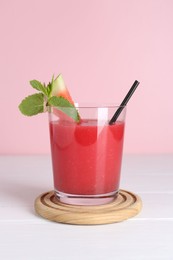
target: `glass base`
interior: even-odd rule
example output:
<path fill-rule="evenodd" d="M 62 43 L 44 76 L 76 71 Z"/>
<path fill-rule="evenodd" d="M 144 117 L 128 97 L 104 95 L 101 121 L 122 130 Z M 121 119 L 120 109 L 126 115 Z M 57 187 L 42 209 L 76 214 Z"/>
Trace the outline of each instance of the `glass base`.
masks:
<path fill-rule="evenodd" d="M 69 194 L 57 191 L 56 189 L 55 191 L 55 198 L 59 201 L 66 204 L 75 205 L 92 206 L 97 205 L 101 205 L 109 203 L 113 201 L 118 195 L 118 190 L 110 193 L 95 195 L 81 195 Z"/>

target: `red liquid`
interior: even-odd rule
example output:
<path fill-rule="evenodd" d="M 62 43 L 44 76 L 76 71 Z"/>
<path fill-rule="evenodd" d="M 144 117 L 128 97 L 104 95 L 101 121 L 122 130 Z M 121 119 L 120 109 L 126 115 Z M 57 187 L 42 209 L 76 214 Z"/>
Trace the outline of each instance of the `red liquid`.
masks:
<path fill-rule="evenodd" d="M 91 120 L 85 120 L 80 124 L 71 123 L 66 121 L 58 121 L 50 122 L 50 134 L 53 168 L 55 189 L 60 192 L 71 194 L 84 195 L 98 195 L 113 192 L 118 190 L 119 186 L 120 175 L 122 155 L 124 130 L 124 122 L 117 122 L 113 125 L 97 125 L 97 121 Z"/>

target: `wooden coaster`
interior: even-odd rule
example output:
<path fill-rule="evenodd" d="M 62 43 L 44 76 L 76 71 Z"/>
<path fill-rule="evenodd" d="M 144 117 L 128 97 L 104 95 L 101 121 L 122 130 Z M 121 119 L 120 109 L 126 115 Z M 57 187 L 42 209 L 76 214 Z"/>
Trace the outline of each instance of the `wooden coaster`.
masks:
<path fill-rule="evenodd" d="M 41 195 L 35 200 L 35 211 L 41 216 L 49 220 L 61 223 L 81 225 L 87 225 L 106 224 L 124 221 L 136 215 L 140 212 L 142 206 L 142 202 L 139 196 L 131 192 L 124 190 L 120 190 L 119 194 L 117 198 L 111 202 L 107 204 L 95 206 L 84 206 L 64 204 L 59 201 L 55 199 L 53 191 L 48 192 Z"/>

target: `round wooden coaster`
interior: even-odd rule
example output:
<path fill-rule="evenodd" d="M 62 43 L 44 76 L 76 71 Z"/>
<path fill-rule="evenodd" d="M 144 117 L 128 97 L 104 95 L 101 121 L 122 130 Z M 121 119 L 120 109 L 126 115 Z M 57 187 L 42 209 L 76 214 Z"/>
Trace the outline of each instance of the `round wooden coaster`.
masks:
<path fill-rule="evenodd" d="M 53 191 L 48 192 L 41 195 L 35 200 L 35 211 L 41 216 L 49 220 L 61 223 L 81 225 L 87 225 L 106 224 L 124 221 L 136 215 L 140 212 L 142 206 L 142 202 L 139 196 L 131 192 L 124 190 L 120 190 L 119 194 L 117 198 L 111 202 L 107 204 L 95 206 L 84 206 L 64 204 L 59 201 L 55 199 Z"/>

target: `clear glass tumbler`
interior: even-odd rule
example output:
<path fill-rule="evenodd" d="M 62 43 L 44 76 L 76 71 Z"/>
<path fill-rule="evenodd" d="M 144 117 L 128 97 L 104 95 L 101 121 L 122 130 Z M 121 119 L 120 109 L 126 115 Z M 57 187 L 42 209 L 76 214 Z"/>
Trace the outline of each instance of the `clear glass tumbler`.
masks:
<path fill-rule="evenodd" d="M 64 203 L 76 205 L 98 205 L 110 202 L 117 196 L 119 189 L 121 166 L 122 158 L 125 121 L 125 116 L 126 108 L 123 109 L 116 122 L 110 125 L 109 122 L 115 112 L 120 107 L 116 106 L 78 106 L 78 111 L 81 119 L 79 123 L 76 122 L 58 109 L 51 107 L 49 109 L 49 117 L 50 137 L 54 185 L 55 197 L 59 200 Z M 73 108 L 65 108 L 71 113 L 73 113 Z"/>

